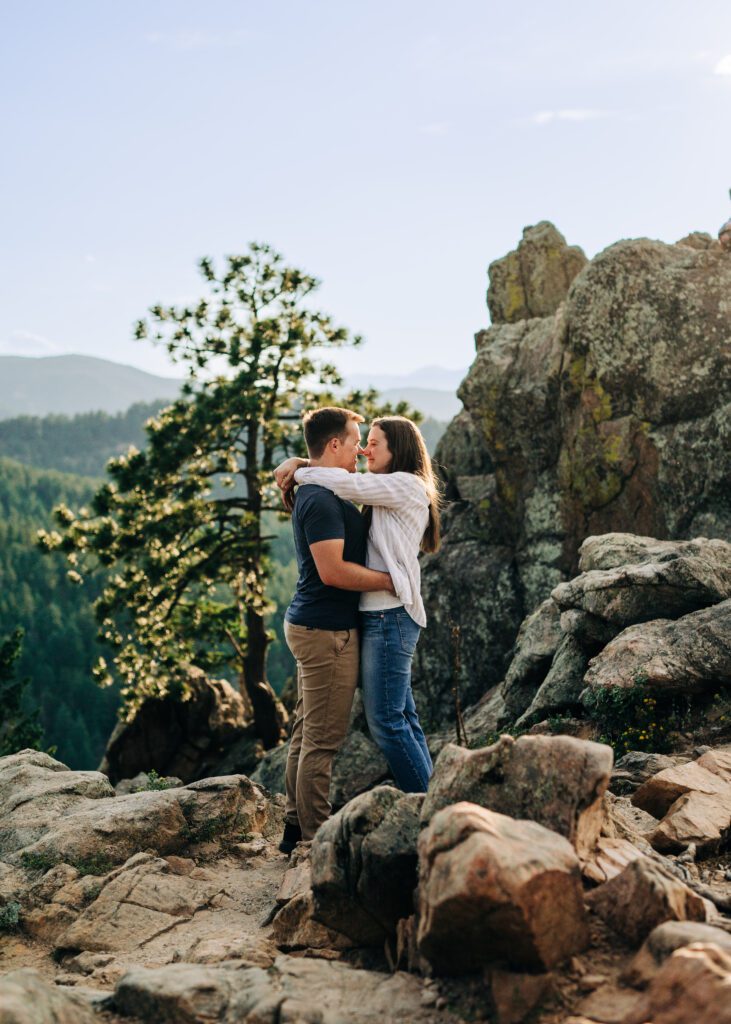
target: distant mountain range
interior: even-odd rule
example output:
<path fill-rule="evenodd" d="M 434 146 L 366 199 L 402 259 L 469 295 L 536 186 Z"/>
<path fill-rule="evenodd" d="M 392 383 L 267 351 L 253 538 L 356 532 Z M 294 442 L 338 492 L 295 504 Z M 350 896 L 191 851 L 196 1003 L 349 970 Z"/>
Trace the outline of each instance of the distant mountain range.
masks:
<path fill-rule="evenodd" d="M 442 390 L 417 387 L 398 387 L 380 391 L 380 398 L 385 402 L 396 403 L 404 399 L 414 408 L 419 410 L 427 416 L 443 422 L 448 422 L 458 413 L 461 407 L 461 403 L 454 393 Z"/>
<path fill-rule="evenodd" d="M 434 365 L 416 368 L 408 374 L 397 375 L 377 374 L 360 374 L 347 377 L 348 386 L 361 388 L 368 386 L 373 386 L 383 390 L 401 390 L 405 388 L 411 389 L 415 388 L 444 391 L 455 393 L 459 385 L 467 374 L 467 368 L 452 369 Z"/>
<path fill-rule="evenodd" d="M 78 355 L 62 355 L 51 357 L 35 358 L 15 356 L 0 356 L 0 420 L 23 415 L 44 416 L 52 413 L 72 416 L 79 413 L 102 411 L 112 414 L 122 412 L 135 403 L 175 398 L 180 391 L 181 380 L 159 377 L 136 368 L 93 357 Z"/>
<path fill-rule="evenodd" d="M 37 358 L 14 356 L 0 356 L 0 420 L 25 415 L 42 417 L 51 414 L 73 415 L 99 411 L 114 414 L 128 410 L 134 403 L 176 398 L 182 385 L 179 379 L 157 376 L 133 367 L 94 357 L 79 354 Z M 417 368 L 407 375 L 360 374 L 347 378 L 348 387 L 377 386 L 384 401 L 395 402 L 405 400 L 428 416 L 440 421 L 449 421 L 459 410 L 460 404 L 455 391 L 467 371 L 428 366 Z"/>

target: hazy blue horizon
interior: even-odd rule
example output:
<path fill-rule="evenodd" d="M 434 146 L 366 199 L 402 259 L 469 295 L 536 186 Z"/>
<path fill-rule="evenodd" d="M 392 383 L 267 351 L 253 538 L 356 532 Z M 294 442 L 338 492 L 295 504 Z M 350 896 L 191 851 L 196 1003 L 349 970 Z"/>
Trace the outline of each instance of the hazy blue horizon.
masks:
<path fill-rule="evenodd" d="M 487 325 L 486 265 L 515 246 L 524 226 L 547 218 L 590 256 L 620 238 L 649 236 L 672 242 L 695 229 L 715 232 L 730 212 L 731 6 L 720 1 L 648 0 L 640 6 L 624 0 L 602 8 L 560 0 L 549 7 L 532 0 L 517 11 L 497 3 L 457 0 L 448 8 L 431 0 L 346 5 L 318 0 L 306 6 L 286 1 L 274 7 L 230 0 L 153 0 L 114 6 L 83 0 L 31 0 L 5 9 L 2 38 L 3 215 L 0 353 L 26 355 L 79 353 L 126 363 L 163 376 L 177 375 L 162 351 L 132 341 L 132 325 L 151 304 L 183 301 L 199 294 L 196 259 L 241 251 L 250 240 L 269 241 L 291 261 L 324 280 L 319 304 L 367 341 L 361 352 L 345 353 L 339 363 L 348 375 L 405 373 L 415 365 L 467 366 L 473 358 L 473 333 Z"/>

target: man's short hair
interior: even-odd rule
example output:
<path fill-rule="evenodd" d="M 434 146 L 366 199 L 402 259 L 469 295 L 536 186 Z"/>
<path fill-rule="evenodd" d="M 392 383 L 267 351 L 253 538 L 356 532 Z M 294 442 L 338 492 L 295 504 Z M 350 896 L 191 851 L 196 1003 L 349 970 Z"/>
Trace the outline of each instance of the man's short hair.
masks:
<path fill-rule="evenodd" d="M 365 419 L 361 415 L 345 408 L 333 407 L 323 407 L 304 413 L 303 422 L 305 439 L 309 454 L 313 458 L 320 458 L 327 444 L 335 437 L 345 440 L 348 422 L 362 423 Z"/>

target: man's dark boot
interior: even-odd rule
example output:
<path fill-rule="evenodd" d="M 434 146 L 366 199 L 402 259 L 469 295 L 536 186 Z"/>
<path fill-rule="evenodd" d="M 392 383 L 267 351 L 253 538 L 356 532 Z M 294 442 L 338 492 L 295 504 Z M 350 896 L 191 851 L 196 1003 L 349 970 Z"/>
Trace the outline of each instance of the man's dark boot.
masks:
<path fill-rule="evenodd" d="M 300 825 L 285 822 L 283 837 L 278 848 L 280 852 L 290 855 L 297 843 L 302 840 L 302 833 Z"/>

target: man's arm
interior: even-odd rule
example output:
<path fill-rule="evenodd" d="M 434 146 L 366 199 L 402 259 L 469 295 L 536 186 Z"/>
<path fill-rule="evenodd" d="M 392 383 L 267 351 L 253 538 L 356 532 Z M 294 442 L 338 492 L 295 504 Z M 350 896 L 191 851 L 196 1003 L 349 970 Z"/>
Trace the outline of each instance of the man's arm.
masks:
<path fill-rule="evenodd" d="M 310 548 L 318 573 L 323 584 L 345 590 L 362 592 L 385 590 L 395 594 L 390 574 L 366 568 L 357 563 L 343 561 L 344 539 L 333 539 L 320 541 L 311 544 Z"/>

